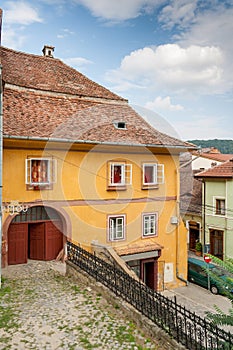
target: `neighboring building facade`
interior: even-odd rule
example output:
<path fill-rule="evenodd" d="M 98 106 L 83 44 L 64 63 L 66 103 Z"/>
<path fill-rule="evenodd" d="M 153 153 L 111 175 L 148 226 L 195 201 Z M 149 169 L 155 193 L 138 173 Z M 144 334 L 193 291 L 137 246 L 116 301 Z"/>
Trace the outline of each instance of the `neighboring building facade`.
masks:
<path fill-rule="evenodd" d="M 203 205 L 203 233 L 202 242 L 206 248 L 207 251 L 221 259 L 228 257 L 233 258 L 233 157 L 232 159 L 222 164 L 207 170 L 196 175 L 196 178 L 202 179 L 203 183 L 202 187 Z"/>
<path fill-rule="evenodd" d="M 233 158 L 233 154 L 222 154 L 217 148 L 212 147 L 208 149 L 201 149 L 198 151 L 193 151 L 192 154 L 186 152 L 180 156 L 181 191 L 180 208 L 182 217 L 188 231 L 188 251 L 195 251 L 196 242 L 200 242 L 203 244 L 202 253 L 205 253 L 209 251 L 209 244 L 204 244 L 203 229 L 204 222 L 203 211 L 204 200 L 202 192 L 202 179 L 194 176 L 202 171 L 207 170 L 222 164 L 227 161 Z"/>
<path fill-rule="evenodd" d="M 3 200 L 3 242 L 2 251 L 3 265 L 25 263 L 30 259 L 49 260 L 56 258 L 64 249 L 66 241 L 70 240 L 91 252 L 95 245 L 113 248 L 116 253 L 151 288 L 175 287 L 183 284 L 187 276 L 187 247 L 186 230 L 180 218 L 179 207 L 179 153 L 189 149 L 190 145 L 157 131 L 132 109 L 124 99 L 92 81 L 53 56 L 54 47 L 44 47 L 44 56 L 28 54 L 1 47 L 0 51 L 1 62 L 3 69 Z"/>
<path fill-rule="evenodd" d="M 195 170 L 204 170 L 221 164 L 229 160 L 233 157 L 233 154 L 224 154 L 220 152 L 220 151 L 213 147 L 212 148 L 206 149 L 201 149 L 197 151 L 192 152 L 192 169 Z"/>
<path fill-rule="evenodd" d="M 201 241 L 202 223 L 202 183 L 201 179 L 194 178 L 194 176 L 197 171 L 192 171 L 192 157 L 190 153 L 187 152 L 180 155 L 180 181 L 181 185 L 180 206 L 180 212 L 184 223 L 187 229 L 187 249 L 190 251 L 195 251 L 196 242 Z"/>

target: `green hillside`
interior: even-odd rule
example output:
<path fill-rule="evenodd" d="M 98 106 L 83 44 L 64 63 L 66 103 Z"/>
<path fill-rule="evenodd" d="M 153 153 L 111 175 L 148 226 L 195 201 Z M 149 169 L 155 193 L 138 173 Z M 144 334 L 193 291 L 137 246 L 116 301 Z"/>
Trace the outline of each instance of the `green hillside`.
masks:
<path fill-rule="evenodd" d="M 221 153 L 228 154 L 233 154 L 233 140 L 226 140 L 216 139 L 213 139 L 209 140 L 188 140 L 188 142 L 190 142 L 198 146 L 201 146 L 201 148 L 205 148 L 214 147 L 218 149 Z"/>

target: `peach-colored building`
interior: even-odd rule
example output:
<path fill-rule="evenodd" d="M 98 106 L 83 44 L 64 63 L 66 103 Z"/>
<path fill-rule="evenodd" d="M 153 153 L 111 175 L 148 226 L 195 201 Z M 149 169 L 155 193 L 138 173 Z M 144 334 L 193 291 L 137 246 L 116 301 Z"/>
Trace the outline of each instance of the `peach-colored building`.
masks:
<path fill-rule="evenodd" d="M 187 242 L 186 231 L 179 214 L 179 153 L 189 149 L 190 145 L 157 131 L 129 106 L 126 100 L 94 82 L 53 56 L 54 47 L 46 46 L 41 56 L 24 53 L 1 47 L 0 54 L 2 69 L 3 103 L 3 232 L 2 253 L 3 265 L 25 263 L 30 259 L 47 260 L 56 258 L 63 250 L 68 239 L 90 251 L 101 247 L 112 252 L 138 275 L 146 284 L 155 289 L 183 285 L 187 276 Z"/>

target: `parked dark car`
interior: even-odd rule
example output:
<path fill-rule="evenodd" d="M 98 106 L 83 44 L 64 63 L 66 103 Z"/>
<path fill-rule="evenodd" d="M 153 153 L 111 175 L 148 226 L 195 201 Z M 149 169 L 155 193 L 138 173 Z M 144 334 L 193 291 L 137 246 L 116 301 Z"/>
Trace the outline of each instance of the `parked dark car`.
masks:
<path fill-rule="evenodd" d="M 216 279 L 212 276 L 210 276 L 210 281 L 209 285 L 210 291 L 214 294 L 220 294 L 224 295 L 228 291 L 233 292 L 233 275 L 227 271 L 220 267 L 214 264 L 210 263 L 207 264 L 206 262 L 199 259 L 192 258 L 188 258 L 188 280 L 205 288 L 208 288 L 208 274 L 206 270 L 209 268 L 211 272 L 218 276 L 222 281 L 221 284 L 216 277 Z M 230 282 L 230 290 L 228 285 Z"/>

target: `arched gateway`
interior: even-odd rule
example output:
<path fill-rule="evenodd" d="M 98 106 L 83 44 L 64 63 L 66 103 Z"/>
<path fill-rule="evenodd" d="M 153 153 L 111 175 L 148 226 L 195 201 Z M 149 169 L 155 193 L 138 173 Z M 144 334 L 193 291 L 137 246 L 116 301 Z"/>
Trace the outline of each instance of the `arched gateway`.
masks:
<path fill-rule="evenodd" d="M 27 259 L 42 260 L 51 260 L 55 259 L 63 247 L 66 238 L 63 234 L 63 226 L 60 214 L 54 209 L 50 207 L 38 206 L 30 207 L 26 212 L 21 212 L 13 218 L 8 229 L 8 265 L 27 263 Z"/>

